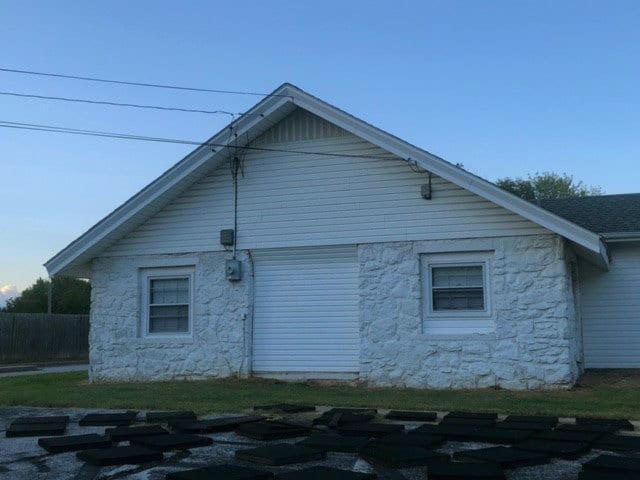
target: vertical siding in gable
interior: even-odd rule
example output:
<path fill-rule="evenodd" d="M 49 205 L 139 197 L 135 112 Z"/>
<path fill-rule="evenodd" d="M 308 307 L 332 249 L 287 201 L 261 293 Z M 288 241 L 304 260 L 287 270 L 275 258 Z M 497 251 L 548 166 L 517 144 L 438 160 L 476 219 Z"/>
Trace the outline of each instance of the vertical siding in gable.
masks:
<path fill-rule="evenodd" d="M 260 144 L 294 138 L 299 140 L 277 144 L 278 148 L 319 152 L 332 155 L 314 155 L 290 153 L 248 151 L 244 161 L 244 177 L 239 179 L 238 247 L 248 249 L 434 239 L 490 237 L 546 233 L 545 229 L 441 178 L 433 178 L 433 199 L 428 201 L 420 197 L 420 186 L 426 182 L 426 176 L 412 171 L 404 160 L 390 158 L 389 154 L 367 142 L 331 125 L 321 126 L 322 121 L 299 110 L 261 137 Z M 217 170 L 194 185 L 160 212 L 107 250 L 104 255 L 189 252 L 220 250 L 218 230 L 233 227 L 232 181 L 227 162 L 223 162 Z M 352 154 L 372 156 L 368 158 L 351 158 Z"/>
<path fill-rule="evenodd" d="M 252 145 L 258 146 L 312 140 L 324 138 L 343 137 L 350 135 L 345 130 L 335 125 L 325 121 L 319 117 L 303 109 L 297 109 L 285 118 L 252 142 Z"/>

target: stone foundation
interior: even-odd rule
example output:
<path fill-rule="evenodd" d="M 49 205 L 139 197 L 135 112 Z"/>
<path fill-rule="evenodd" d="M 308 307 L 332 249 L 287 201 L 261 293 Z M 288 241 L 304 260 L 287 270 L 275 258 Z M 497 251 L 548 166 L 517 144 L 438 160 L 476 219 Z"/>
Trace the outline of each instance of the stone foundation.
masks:
<path fill-rule="evenodd" d="M 365 244 L 359 246 L 361 343 L 360 380 L 372 385 L 441 388 L 501 387 L 511 389 L 562 388 L 572 386 L 580 372 L 581 347 L 575 314 L 568 255 L 563 240 L 555 235 L 485 239 Z M 208 378 L 250 374 L 253 286 L 249 252 L 239 251 L 244 280 L 232 284 L 224 278 L 224 262 L 229 256 L 227 252 L 99 258 L 93 261 L 90 345 L 91 381 L 127 381 Z M 426 334 L 421 295 L 420 255 L 428 253 L 492 251 L 492 307 L 495 311 L 495 331 L 490 333 L 450 336 Z M 140 336 L 141 302 L 140 268 L 195 266 L 193 336 L 188 339 L 151 339 Z"/>
<path fill-rule="evenodd" d="M 373 385 L 442 388 L 469 388 L 498 387 L 514 389 L 564 388 L 575 384 L 580 368 L 576 358 L 579 349 L 570 274 L 562 239 L 551 235 L 535 237 L 515 237 L 492 239 L 371 244 L 360 246 L 361 379 Z M 425 334 L 425 323 L 430 321 L 422 314 L 420 253 L 494 251 L 491 273 L 492 306 L 495 310 L 495 331 L 491 333 L 449 336 Z"/>
<path fill-rule="evenodd" d="M 193 255 L 164 255 L 100 258 L 93 262 L 90 341 L 90 377 L 92 381 L 113 380 L 127 381 L 205 378 L 247 374 L 249 370 L 249 348 L 252 295 L 252 276 L 246 252 L 238 253 L 244 268 L 243 281 L 232 283 L 224 278 L 224 262 L 230 256 L 226 251 Z M 140 282 L 140 268 L 195 266 L 194 291 L 193 334 L 191 339 L 158 339 L 144 338 L 140 335 L 142 294 Z"/>

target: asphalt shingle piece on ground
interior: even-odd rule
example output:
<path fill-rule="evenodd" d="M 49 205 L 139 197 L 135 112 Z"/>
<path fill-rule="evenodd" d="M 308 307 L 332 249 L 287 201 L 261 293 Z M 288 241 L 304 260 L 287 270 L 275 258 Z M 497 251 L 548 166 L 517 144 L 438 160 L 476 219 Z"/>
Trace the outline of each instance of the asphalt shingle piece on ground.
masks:
<path fill-rule="evenodd" d="M 58 453 L 100 448 L 107 448 L 112 446 L 111 440 L 105 436 L 94 434 L 86 434 L 82 435 L 76 435 L 57 437 L 39 438 L 38 445 L 46 450 L 50 453 Z"/>
<path fill-rule="evenodd" d="M 56 423 L 28 424 L 12 424 L 7 429 L 5 433 L 6 437 L 22 437 L 45 436 L 53 436 L 64 435 L 67 425 L 66 423 L 62 423 L 54 424 Z"/>
<path fill-rule="evenodd" d="M 316 407 L 312 405 L 289 404 L 285 403 L 279 404 L 254 406 L 254 411 L 265 411 L 290 414 L 312 412 L 316 411 Z"/>
<path fill-rule="evenodd" d="M 361 424 L 347 425 L 339 428 L 338 431 L 341 435 L 349 436 L 368 437 L 381 437 L 392 434 L 401 433 L 404 431 L 404 426 L 400 424 L 369 423 L 368 423 Z"/>
<path fill-rule="evenodd" d="M 583 470 L 579 473 L 578 480 L 638 480 L 639 476 L 637 474 L 622 472 L 613 472 L 597 471 Z"/>
<path fill-rule="evenodd" d="M 25 416 L 19 417 L 11 422 L 12 425 L 33 424 L 59 424 L 68 423 L 69 420 L 69 416 L 64 415 L 62 416 Z"/>
<path fill-rule="evenodd" d="M 106 428 L 105 433 L 112 441 L 117 442 L 129 440 L 133 438 L 145 436 L 150 436 L 165 435 L 169 433 L 168 431 L 159 425 L 146 425 L 142 426 Z"/>
<path fill-rule="evenodd" d="M 514 446 L 515 448 L 523 450 L 547 454 L 554 457 L 569 459 L 575 459 L 587 453 L 591 448 L 589 444 L 584 442 L 575 442 L 555 441 L 539 439 L 530 439 L 519 443 Z"/>
<path fill-rule="evenodd" d="M 585 432 L 589 432 L 600 433 L 604 434 L 617 432 L 619 430 L 616 426 L 610 425 L 584 424 L 580 425 L 574 424 L 559 424 L 555 430 L 560 431 Z"/>
<path fill-rule="evenodd" d="M 614 473 L 619 472 L 628 473 L 632 473 L 640 477 L 640 457 L 609 455 L 601 455 L 583 464 L 584 471 L 600 471 Z"/>
<path fill-rule="evenodd" d="M 469 412 L 453 411 L 446 414 L 444 418 L 481 418 L 497 420 L 498 416 L 497 413 L 475 412 Z"/>
<path fill-rule="evenodd" d="M 433 422 L 437 420 L 437 412 L 419 411 L 404 411 L 392 410 L 385 415 L 385 418 L 393 420 L 408 421 L 416 421 Z"/>
<path fill-rule="evenodd" d="M 370 443 L 360 451 L 359 456 L 368 462 L 374 464 L 392 468 L 403 468 L 419 466 L 428 466 L 435 462 L 442 462 L 448 460 L 449 456 L 445 454 L 431 451 L 421 447 L 406 445 L 400 445 L 382 444 L 374 441 Z"/>
<path fill-rule="evenodd" d="M 638 480 L 639 476 L 634 473 L 622 472 L 608 472 L 593 470 L 582 470 L 578 476 L 578 480 Z"/>
<path fill-rule="evenodd" d="M 135 446 L 122 446 L 120 447 L 114 447 L 103 449 L 93 449 L 78 452 L 76 455 L 79 459 L 87 463 L 98 466 L 124 465 L 127 464 L 138 464 L 159 461 L 163 460 L 163 454 L 156 450 Z"/>
<path fill-rule="evenodd" d="M 640 452 L 640 436 L 605 434 L 594 443 L 594 447 L 599 449 L 632 452 Z"/>
<path fill-rule="evenodd" d="M 310 429 L 305 427 L 288 423 L 273 421 L 259 421 L 257 422 L 252 422 L 239 425 L 235 430 L 239 435 L 254 439 L 265 441 L 278 440 L 282 439 L 300 437 L 309 435 Z"/>
<path fill-rule="evenodd" d="M 170 427 L 175 430 L 185 433 L 205 433 L 226 432 L 234 430 L 241 424 L 256 422 L 264 420 L 264 417 L 260 416 L 236 416 L 234 417 L 225 417 L 205 420 L 170 422 Z"/>
<path fill-rule="evenodd" d="M 551 460 L 550 456 L 542 453 L 532 452 L 502 446 L 479 449 L 462 451 L 454 453 L 454 459 L 465 461 L 470 460 L 491 463 L 507 469 L 525 466 L 537 465 L 547 463 Z"/>
<path fill-rule="evenodd" d="M 240 460 L 266 465 L 276 466 L 307 462 L 311 461 L 324 459 L 326 455 L 324 451 L 304 446 L 291 444 L 276 444 L 249 449 L 239 450 L 235 450 L 235 457 Z"/>
<path fill-rule="evenodd" d="M 632 423 L 628 420 L 624 419 L 606 419 L 586 417 L 576 417 L 576 425 L 597 425 L 608 426 L 616 429 L 617 430 L 624 430 L 633 431 L 634 427 Z"/>
<path fill-rule="evenodd" d="M 364 473 L 338 469 L 330 467 L 318 466 L 308 468 L 291 472 L 278 474 L 276 477 L 277 480 L 375 480 L 378 476 L 374 473 Z"/>
<path fill-rule="evenodd" d="M 445 442 L 445 437 L 440 435 L 432 435 L 415 433 L 410 435 L 403 433 L 398 434 L 392 434 L 376 439 L 376 443 L 380 444 L 399 445 L 415 446 L 430 449 L 435 448 L 441 445 Z"/>
<path fill-rule="evenodd" d="M 523 441 L 531 437 L 536 432 L 529 430 L 515 430 L 500 428 L 502 429 L 485 427 L 486 428 L 478 428 L 469 434 L 469 438 L 474 441 L 478 441 L 492 443 L 507 443 L 509 444 Z"/>
<path fill-rule="evenodd" d="M 378 412 L 377 408 L 355 407 L 352 408 L 348 407 L 335 407 L 325 412 L 326 414 L 343 413 L 349 413 L 370 414 L 377 414 Z"/>
<path fill-rule="evenodd" d="M 520 415 L 508 415 L 503 421 L 507 423 L 515 422 L 516 423 L 541 423 L 546 424 L 552 426 L 556 426 L 559 422 L 559 418 L 552 416 L 542 416 Z"/>
<path fill-rule="evenodd" d="M 551 425 L 539 422 L 517 422 L 499 422 L 495 424 L 495 428 L 501 429 L 518 430 L 541 431 L 545 431 L 553 429 Z"/>
<path fill-rule="evenodd" d="M 470 480 L 505 480 L 505 476 L 502 468 L 494 464 L 488 463 L 456 462 L 435 462 L 427 467 L 427 478 L 430 480 L 457 480 L 461 479 Z"/>
<path fill-rule="evenodd" d="M 357 452 L 365 446 L 369 441 L 369 439 L 365 437 L 350 437 L 327 433 L 314 433 L 308 438 L 296 443 L 299 445 L 329 452 L 336 452 L 353 453 Z"/>
<path fill-rule="evenodd" d="M 554 430 L 552 431 L 548 431 L 536 432 L 531 438 L 559 441 L 578 442 L 593 443 L 604 434 L 600 432 L 566 431 L 564 430 Z"/>
<path fill-rule="evenodd" d="M 440 425 L 466 425 L 480 427 L 490 427 L 496 425 L 496 420 L 491 418 L 471 417 L 450 417 L 446 416 L 440 421 Z"/>
<path fill-rule="evenodd" d="M 374 419 L 375 415 L 371 413 L 328 411 L 313 420 L 313 425 L 322 425 L 327 426 L 330 428 L 336 428 L 348 425 L 368 422 Z"/>
<path fill-rule="evenodd" d="M 135 422 L 137 415 L 137 411 L 126 411 L 128 412 L 114 413 L 93 413 L 85 415 L 79 422 L 79 426 L 128 426 Z"/>
<path fill-rule="evenodd" d="M 210 466 L 194 469 L 168 473 L 165 480 L 269 480 L 273 478 L 273 473 L 235 465 L 210 465 Z"/>
<path fill-rule="evenodd" d="M 190 434 L 172 433 L 172 434 L 134 438 L 130 440 L 130 444 L 164 452 L 175 450 L 184 450 L 211 445 L 214 441 L 208 437 Z"/>
<path fill-rule="evenodd" d="M 176 421 L 191 420 L 197 420 L 197 415 L 192 411 L 163 411 L 161 412 L 147 412 L 145 416 L 146 422 L 151 423 L 167 423 Z"/>
<path fill-rule="evenodd" d="M 472 426 L 464 425 L 437 425 L 425 424 L 417 428 L 408 432 L 408 435 L 421 434 L 444 436 L 447 440 L 464 441 L 470 441 L 473 434 L 477 428 Z"/>

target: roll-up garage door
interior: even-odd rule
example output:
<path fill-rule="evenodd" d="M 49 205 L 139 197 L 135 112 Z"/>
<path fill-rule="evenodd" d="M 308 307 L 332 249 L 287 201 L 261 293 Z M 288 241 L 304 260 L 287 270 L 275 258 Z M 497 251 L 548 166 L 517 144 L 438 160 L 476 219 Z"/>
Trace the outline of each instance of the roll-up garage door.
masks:
<path fill-rule="evenodd" d="M 340 246 L 254 251 L 255 291 L 253 348 L 253 373 L 276 373 L 303 372 L 307 374 L 320 373 L 322 378 L 331 377 L 330 373 L 342 374 L 358 372 L 360 344 L 358 307 L 358 272 L 355 246 Z"/>

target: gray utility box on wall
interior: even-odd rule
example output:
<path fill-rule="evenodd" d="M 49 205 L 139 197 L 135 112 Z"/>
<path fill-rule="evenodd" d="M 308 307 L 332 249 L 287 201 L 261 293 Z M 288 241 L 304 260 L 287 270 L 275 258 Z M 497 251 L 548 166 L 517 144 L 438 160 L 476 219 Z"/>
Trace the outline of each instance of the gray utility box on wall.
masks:
<path fill-rule="evenodd" d="M 232 281 L 237 281 L 241 280 L 241 262 L 235 259 L 231 259 L 226 261 L 225 268 L 225 275 L 227 280 Z"/>
<path fill-rule="evenodd" d="M 234 229 L 222 229 L 224 230 L 220 230 L 220 244 L 224 246 L 233 246 L 235 242 L 235 233 Z"/>

